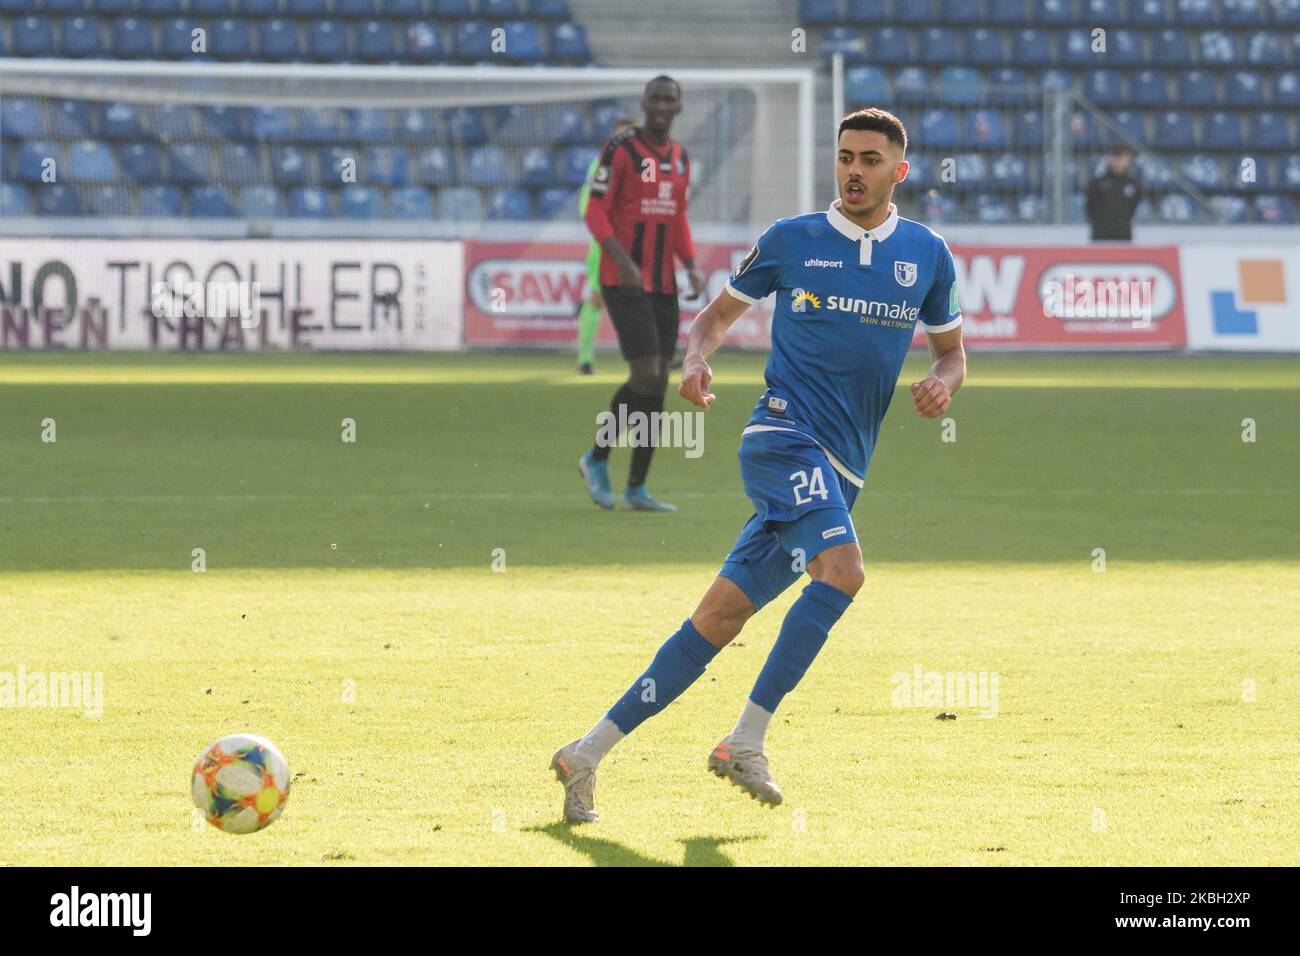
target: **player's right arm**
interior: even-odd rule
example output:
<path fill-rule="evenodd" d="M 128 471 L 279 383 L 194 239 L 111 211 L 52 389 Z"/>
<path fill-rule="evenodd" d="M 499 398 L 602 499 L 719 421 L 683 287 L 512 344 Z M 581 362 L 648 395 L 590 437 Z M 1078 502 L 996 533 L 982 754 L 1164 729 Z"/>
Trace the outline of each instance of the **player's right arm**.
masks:
<path fill-rule="evenodd" d="M 707 410 L 716 397 L 708 391 L 711 384 L 712 372 L 706 360 L 721 344 L 729 327 L 751 306 L 757 303 L 780 287 L 781 269 L 779 234 L 775 223 L 758 240 L 728 279 L 724 288 L 697 316 L 690 329 L 679 394 L 689 402 Z"/>
<path fill-rule="evenodd" d="M 640 270 L 616 237 L 609 215 L 610 200 L 617 195 L 628 157 L 611 138 L 603 150 L 589 186 L 584 219 L 594 239 L 601 247 L 602 252 L 617 266 L 619 273 L 619 286 L 632 295 L 643 291 L 644 285 Z"/>

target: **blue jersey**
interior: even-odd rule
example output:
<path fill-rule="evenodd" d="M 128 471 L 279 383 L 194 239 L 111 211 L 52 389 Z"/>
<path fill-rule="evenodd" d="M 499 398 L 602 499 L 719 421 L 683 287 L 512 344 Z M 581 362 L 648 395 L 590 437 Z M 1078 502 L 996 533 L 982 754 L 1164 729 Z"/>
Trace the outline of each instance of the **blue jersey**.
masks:
<path fill-rule="evenodd" d="M 767 229 L 727 282 L 728 293 L 752 305 L 775 292 L 771 353 L 764 373 L 767 388 L 751 416 L 746 432 L 788 428 L 806 434 L 822 447 L 833 468 L 861 488 L 881 424 L 891 400 L 918 320 L 933 334 L 961 325 L 952 255 L 943 239 L 923 225 L 900 217 L 892 204 L 886 221 L 868 233 L 841 213 L 838 199 L 827 211 L 777 221 Z"/>

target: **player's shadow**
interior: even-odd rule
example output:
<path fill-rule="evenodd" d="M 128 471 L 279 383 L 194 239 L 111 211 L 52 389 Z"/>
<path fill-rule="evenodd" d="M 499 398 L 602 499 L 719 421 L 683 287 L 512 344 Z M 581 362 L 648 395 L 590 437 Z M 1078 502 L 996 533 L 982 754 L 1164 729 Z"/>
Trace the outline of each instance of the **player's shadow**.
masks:
<path fill-rule="evenodd" d="M 592 835 L 587 831 L 563 822 L 557 822 L 541 827 L 529 828 L 528 832 L 542 833 L 587 856 L 599 867 L 664 867 L 678 865 L 645 855 L 629 847 L 609 839 Z M 684 866 L 735 866 L 734 862 L 720 852 L 719 848 L 725 844 L 754 839 L 749 837 L 698 837 L 680 841 L 685 846 Z"/>

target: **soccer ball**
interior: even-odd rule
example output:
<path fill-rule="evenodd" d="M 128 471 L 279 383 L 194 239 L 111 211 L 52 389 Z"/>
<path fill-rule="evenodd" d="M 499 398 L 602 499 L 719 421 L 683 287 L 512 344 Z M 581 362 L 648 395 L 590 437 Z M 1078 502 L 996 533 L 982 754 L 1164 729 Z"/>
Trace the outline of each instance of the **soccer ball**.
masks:
<path fill-rule="evenodd" d="M 237 734 L 224 737 L 205 749 L 194 766 L 191 791 L 194 802 L 209 823 L 228 833 L 247 834 L 263 829 L 279 817 L 287 800 L 290 784 L 287 762 L 278 749 L 266 738 L 249 734 Z"/>

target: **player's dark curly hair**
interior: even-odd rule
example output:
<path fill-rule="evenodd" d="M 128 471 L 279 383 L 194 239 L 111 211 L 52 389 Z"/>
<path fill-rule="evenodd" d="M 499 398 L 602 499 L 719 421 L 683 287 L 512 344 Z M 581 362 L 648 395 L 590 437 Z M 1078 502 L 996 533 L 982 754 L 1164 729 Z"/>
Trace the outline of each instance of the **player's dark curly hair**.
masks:
<path fill-rule="evenodd" d="M 895 115 L 878 108 L 865 108 L 848 114 L 841 119 L 836 138 L 846 130 L 859 130 L 880 132 L 885 135 L 888 141 L 900 147 L 905 153 L 907 147 L 908 139 L 904 125 Z"/>

